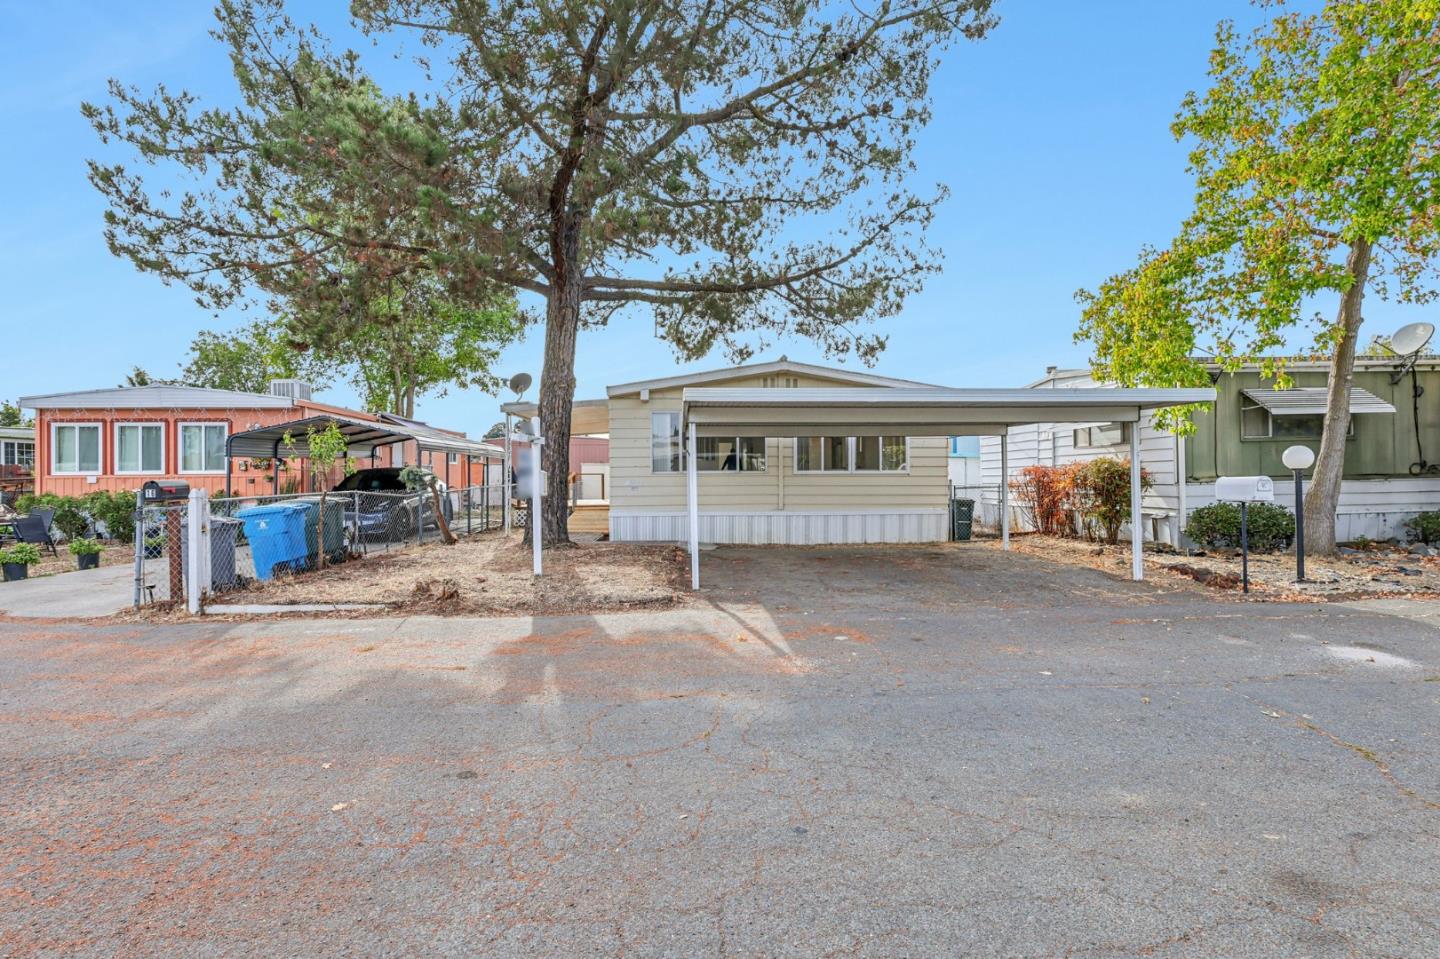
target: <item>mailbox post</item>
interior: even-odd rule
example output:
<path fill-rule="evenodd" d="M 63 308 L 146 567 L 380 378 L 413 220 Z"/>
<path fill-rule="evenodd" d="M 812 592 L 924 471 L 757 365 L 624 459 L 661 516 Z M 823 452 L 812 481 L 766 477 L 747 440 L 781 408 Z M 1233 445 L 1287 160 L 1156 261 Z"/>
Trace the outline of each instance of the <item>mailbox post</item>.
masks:
<path fill-rule="evenodd" d="M 1273 481 L 1267 476 L 1219 477 L 1215 485 L 1215 496 L 1217 501 L 1239 503 L 1241 518 L 1242 583 L 1242 592 L 1249 593 L 1248 570 L 1248 520 L 1247 507 L 1250 502 L 1274 502 Z"/>

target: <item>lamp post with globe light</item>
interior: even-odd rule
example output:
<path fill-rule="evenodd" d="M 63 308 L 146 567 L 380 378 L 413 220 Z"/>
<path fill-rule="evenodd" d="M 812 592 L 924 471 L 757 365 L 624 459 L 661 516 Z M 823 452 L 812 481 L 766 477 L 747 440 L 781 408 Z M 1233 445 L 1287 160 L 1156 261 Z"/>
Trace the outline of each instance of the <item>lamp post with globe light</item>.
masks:
<path fill-rule="evenodd" d="M 1305 582 L 1304 527 L 1304 516 L 1302 478 L 1302 472 L 1313 465 L 1315 458 L 1314 452 L 1306 446 L 1296 445 L 1287 448 L 1282 454 L 1282 463 L 1293 472 L 1295 492 L 1297 582 Z"/>

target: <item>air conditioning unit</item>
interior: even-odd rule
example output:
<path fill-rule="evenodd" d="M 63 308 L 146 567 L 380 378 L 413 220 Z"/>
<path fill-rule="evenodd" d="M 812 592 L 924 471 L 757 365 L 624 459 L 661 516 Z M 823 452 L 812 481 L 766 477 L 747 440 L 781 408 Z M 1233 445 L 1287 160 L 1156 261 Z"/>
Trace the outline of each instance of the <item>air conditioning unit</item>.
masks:
<path fill-rule="evenodd" d="M 311 384 L 299 379 L 277 379 L 269 382 L 269 395 L 286 397 L 293 402 L 310 401 L 312 394 Z"/>

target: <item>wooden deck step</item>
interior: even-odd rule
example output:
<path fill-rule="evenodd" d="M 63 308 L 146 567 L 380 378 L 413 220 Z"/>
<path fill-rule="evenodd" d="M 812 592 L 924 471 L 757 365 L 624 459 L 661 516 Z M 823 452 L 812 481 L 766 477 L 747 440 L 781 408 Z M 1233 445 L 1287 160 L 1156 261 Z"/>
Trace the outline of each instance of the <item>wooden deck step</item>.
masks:
<path fill-rule="evenodd" d="M 571 532 L 604 533 L 609 531 L 608 521 L 609 507 L 604 505 L 581 505 L 576 507 L 569 517 L 568 527 Z"/>

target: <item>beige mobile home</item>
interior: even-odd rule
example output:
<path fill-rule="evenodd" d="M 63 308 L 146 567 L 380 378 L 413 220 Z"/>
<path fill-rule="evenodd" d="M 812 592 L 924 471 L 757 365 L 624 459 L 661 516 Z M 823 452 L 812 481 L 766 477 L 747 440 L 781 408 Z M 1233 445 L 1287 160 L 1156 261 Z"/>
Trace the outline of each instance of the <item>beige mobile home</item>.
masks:
<path fill-rule="evenodd" d="M 696 462 L 700 510 L 700 538 L 702 542 L 800 544 L 944 541 L 948 506 L 948 437 L 891 435 L 710 436 L 697 439 Z M 610 535 L 614 541 L 685 541 L 688 536 L 685 443 L 682 433 L 683 390 L 699 387 L 778 390 L 834 389 L 883 390 L 926 388 L 927 384 L 782 360 L 608 387 L 610 446 Z"/>

